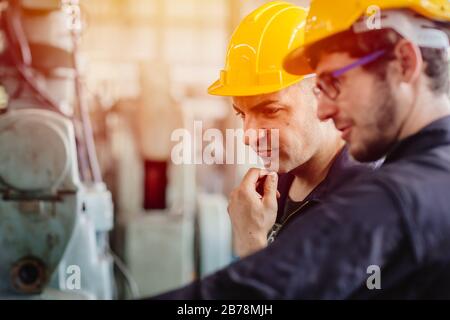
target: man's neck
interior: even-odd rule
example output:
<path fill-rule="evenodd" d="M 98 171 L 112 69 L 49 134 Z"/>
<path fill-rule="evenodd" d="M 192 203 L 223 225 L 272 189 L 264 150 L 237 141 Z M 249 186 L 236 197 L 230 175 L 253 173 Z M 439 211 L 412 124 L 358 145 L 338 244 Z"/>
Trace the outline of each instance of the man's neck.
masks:
<path fill-rule="evenodd" d="M 446 95 L 441 95 L 437 97 L 433 96 L 431 92 L 427 96 L 423 97 L 416 102 L 411 113 L 401 131 L 399 136 L 400 140 L 415 134 L 433 122 L 437 120 L 450 115 L 450 98 Z"/>
<path fill-rule="evenodd" d="M 303 201 L 308 195 L 311 192 L 325 179 L 338 153 L 341 151 L 345 144 L 345 142 L 339 139 L 338 141 L 334 142 L 329 146 L 324 146 L 307 162 L 301 166 L 295 169 L 292 173 L 295 177 L 293 182 L 289 191 L 289 197 L 294 201 Z"/>

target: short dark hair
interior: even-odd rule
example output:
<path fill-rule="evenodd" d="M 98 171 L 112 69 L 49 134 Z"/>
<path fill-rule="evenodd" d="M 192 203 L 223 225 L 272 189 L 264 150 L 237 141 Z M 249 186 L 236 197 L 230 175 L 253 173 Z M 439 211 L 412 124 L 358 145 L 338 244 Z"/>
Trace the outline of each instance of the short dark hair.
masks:
<path fill-rule="evenodd" d="M 348 52 L 351 57 L 358 58 L 382 49 L 388 51 L 383 57 L 362 67 L 380 77 L 381 79 L 385 79 L 386 73 L 385 63 L 395 58 L 393 50 L 398 42 L 403 38 L 399 33 L 392 29 L 382 29 L 380 30 L 373 30 L 362 33 L 355 33 L 351 30 L 344 31 L 320 41 L 308 48 L 306 53 L 313 68 L 317 66 L 321 54 L 325 53 Z M 426 65 L 425 73 L 430 79 L 429 88 L 437 94 L 449 94 L 450 88 L 448 54 L 446 49 L 426 48 L 420 47 L 422 58 Z"/>

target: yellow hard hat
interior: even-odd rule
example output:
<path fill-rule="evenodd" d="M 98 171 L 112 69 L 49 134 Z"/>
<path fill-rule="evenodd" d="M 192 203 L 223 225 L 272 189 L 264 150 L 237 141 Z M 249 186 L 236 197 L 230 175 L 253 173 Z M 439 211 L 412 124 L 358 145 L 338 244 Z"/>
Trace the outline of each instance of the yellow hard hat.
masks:
<path fill-rule="evenodd" d="M 304 27 L 307 15 L 307 9 L 286 2 L 274 1 L 260 7 L 245 18 L 233 33 L 228 49 L 225 68 L 220 74 L 220 79 L 210 86 L 208 90 L 208 94 L 223 96 L 248 96 L 269 93 L 278 91 L 300 81 L 304 77 L 288 74 L 282 67 L 283 59 L 289 51 L 301 45 L 304 37 Z"/>
<path fill-rule="evenodd" d="M 310 73 L 311 69 L 303 52 L 311 45 L 321 40 L 351 28 L 354 23 L 362 16 L 369 12 L 373 8 L 378 8 L 382 10 L 403 9 L 409 9 L 429 19 L 446 22 L 450 21 L 450 0 L 350 0 L 340 1 L 338 5 L 335 0 L 312 0 L 310 9 L 305 28 L 305 38 L 304 43 L 287 55 L 284 61 L 284 66 L 285 70 L 292 74 L 301 74 Z"/>

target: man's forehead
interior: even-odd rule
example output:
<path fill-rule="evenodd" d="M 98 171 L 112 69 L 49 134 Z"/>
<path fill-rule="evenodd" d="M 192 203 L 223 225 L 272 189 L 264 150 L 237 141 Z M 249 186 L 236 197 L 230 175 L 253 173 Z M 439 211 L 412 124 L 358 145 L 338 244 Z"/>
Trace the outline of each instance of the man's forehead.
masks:
<path fill-rule="evenodd" d="M 232 97 L 233 107 L 243 110 L 249 110 L 263 107 L 267 105 L 281 101 L 283 97 L 282 91 L 276 91 L 278 92 L 271 93 L 252 96 L 236 97 Z"/>

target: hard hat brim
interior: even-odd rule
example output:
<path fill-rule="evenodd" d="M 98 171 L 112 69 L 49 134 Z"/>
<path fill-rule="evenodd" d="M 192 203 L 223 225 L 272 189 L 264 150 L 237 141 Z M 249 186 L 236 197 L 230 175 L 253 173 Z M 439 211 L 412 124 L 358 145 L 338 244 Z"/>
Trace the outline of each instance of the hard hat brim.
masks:
<path fill-rule="evenodd" d="M 285 58 L 283 62 L 283 67 L 285 71 L 291 74 L 296 75 L 306 75 L 311 74 L 315 72 L 311 67 L 307 58 L 305 54 L 307 47 L 304 46 L 297 48 L 290 52 Z"/>

